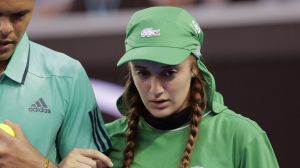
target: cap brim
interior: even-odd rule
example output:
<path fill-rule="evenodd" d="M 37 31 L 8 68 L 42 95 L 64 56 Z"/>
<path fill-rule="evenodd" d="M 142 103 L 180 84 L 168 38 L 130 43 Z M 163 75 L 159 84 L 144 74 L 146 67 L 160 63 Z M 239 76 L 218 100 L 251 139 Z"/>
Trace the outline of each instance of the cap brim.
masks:
<path fill-rule="evenodd" d="M 117 66 L 120 66 L 130 61 L 139 60 L 144 60 L 158 62 L 163 64 L 174 65 L 180 64 L 183 61 L 191 54 L 191 51 L 189 50 L 184 49 L 180 48 L 160 47 L 138 47 L 140 48 L 135 48 L 130 50 L 125 53 L 119 61 L 118 60 Z"/>

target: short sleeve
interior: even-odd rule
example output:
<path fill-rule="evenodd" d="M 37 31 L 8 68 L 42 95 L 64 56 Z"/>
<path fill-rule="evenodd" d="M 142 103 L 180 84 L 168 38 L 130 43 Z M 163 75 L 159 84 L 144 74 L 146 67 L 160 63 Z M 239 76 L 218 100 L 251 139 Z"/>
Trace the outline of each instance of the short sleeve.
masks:
<path fill-rule="evenodd" d="M 67 110 L 65 114 L 64 120 L 58 134 L 56 143 L 60 157 L 63 158 L 74 148 L 86 148 L 97 149 L 102 152 L 106 151 L 110 148 L 111 144 L 110 140 L 107 133 L 101 113 L 96 102 L 95 96 L 88 77 L 86 73 L 81 64 L 77 62 L 72 83 L 69 89 L 70 94 Z"/>
<path fill-rule="evenodd" d="M 275 155 L 269 140 L 265 132 L 262 132 L 249 143 L 247 145 L 244 149 L 243 152 L 239 168 L 279 168 L 279 166 Z"/>

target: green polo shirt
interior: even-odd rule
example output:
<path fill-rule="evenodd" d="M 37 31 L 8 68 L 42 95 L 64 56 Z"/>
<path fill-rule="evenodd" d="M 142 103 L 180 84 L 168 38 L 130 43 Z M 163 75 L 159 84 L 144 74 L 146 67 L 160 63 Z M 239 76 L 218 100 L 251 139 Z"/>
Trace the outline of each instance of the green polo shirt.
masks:
<path fill-rule="evenodd" d="M 9 62 L 8 66 L 0 77 L 0 122 L 6 119 L 8 119 L 20 125 L 25 135 L 31 144 L 35 147 L 45 156 L 52 161 L 57 163 L 70 152 L 73 147 L 83 148 L 93 148 L 102 151 L 106 151 L 111 145 L 105 129 L 103 120 L 95 99 L 95 98 L 88 76 L 80 63 L 64 54 L 57 52 L 33 42 L 29 41 L 27 34 L 25 34 L 19 43 Z"/>
<path fill-rule="evenodd" d="M 218 113 L 212 112 L 207 113 L 203 118 L 199 127 L 200 133 L 193 149 L 192 154 L 190 167 L 193 168 L 279 168 L 278 164 L 272 148 L 266 134 L 255 122 L 236 113 L 228 109 Z M 134 155 L 134 159 L 131 168 L 176 168 L 183 155 L 189 132 L 189 126 L 184 126 L 174 130 L 165 131 L 153 128 L 141 117 L 138 126 L 138 132 L 137 147 Z M 127 128 L 127 118 L 124 117 L 106 125 L 112 141 L 112 146 L 110 156 L 116 168 L 122 167 L 123 154 L 126 144 L 125 136 Z"/>

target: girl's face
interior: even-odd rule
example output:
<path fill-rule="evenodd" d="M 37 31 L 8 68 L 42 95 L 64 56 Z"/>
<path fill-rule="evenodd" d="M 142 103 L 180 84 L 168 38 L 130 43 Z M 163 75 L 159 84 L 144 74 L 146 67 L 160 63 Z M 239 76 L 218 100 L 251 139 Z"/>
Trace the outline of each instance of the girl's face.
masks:
<path fill-rule="evenodd" d="M 191 67 L 192 61 L 192 56 L 190 56 L 180 64 L 176 65 L 169 65 L 148 61 L 136 61 L 130 62 L 130 67 L 134 83 L 144 104 L 147 109 L 153 116 L 158 117 L 165 117 L 182 110 L 189 105 L 189 93 L 192 75 Z"/>

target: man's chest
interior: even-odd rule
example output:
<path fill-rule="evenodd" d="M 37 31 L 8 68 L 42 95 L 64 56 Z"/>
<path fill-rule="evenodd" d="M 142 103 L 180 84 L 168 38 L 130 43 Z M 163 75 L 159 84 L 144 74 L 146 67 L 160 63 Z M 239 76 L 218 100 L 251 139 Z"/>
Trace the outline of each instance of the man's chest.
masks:
<path fill-rule="evenodd" d="M 42 136 L 42 135 L 49 136 L 56 136 L 57 133 L 63 121 L 67 107 L 67 102 L 66 98 L 62 92 L 60 92 L 59 85 L 56 85 L 54 81 L 50 79 L 26 80 L 24 85 L 19 84 L 15 82 L 6 79 L 0 83 L 0 123 L 7 119 L 12 121 L 20 126 L 25 134 L 32 142 L 38 140 L 37 135 Z M 32 83 L 25 83 L 27 82 L 34 82 Z M 30 76 L 27 78 L 30 79 Z"/>

